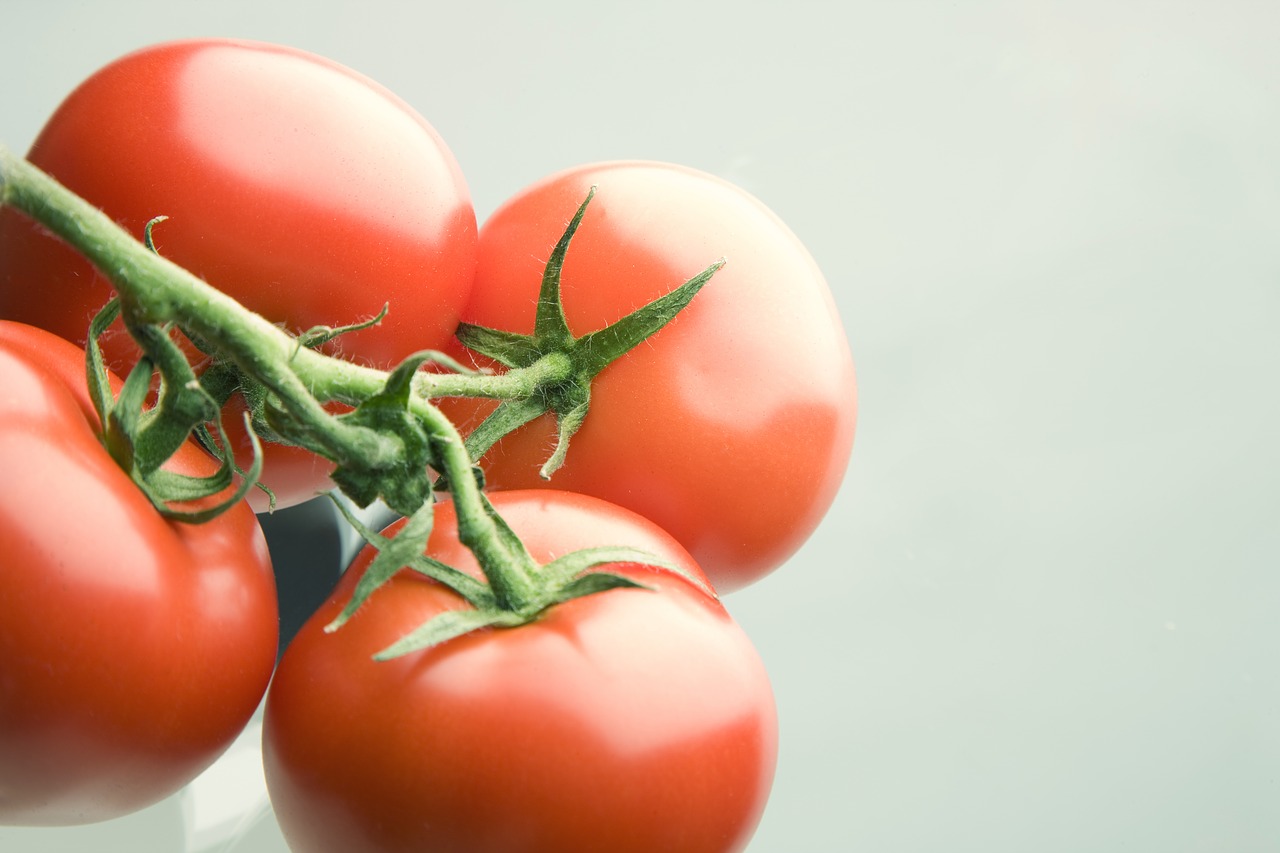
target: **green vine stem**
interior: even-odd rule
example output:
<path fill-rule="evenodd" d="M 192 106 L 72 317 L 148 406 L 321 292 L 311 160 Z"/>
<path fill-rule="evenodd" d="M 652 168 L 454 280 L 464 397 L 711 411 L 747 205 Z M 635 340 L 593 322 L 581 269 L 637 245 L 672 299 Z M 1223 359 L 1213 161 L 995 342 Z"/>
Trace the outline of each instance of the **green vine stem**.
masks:
<path fill-rule="evenodd" d="M 294 337 L 156 252 L 124 231 L 105 214 L 31 164 L 0 146 L 0 202 L 26 213 L 76 249 L 113 283 L 124 325 L 148 354 L 145 363 L 160 370 L 162 399 L 175 422 L 152 424 L 152 432 L 173 443 L 173 434 L 204 429 L 201 412 L 219 404 L 178 355 L 164 329 L 175 326 L 215 357 L 216 370 L 231 365 L 263 391 L 268 425 L 281 439 L 300 445 L 336 463 L 333 480 L 360 505 L 380 497 L 411 521 L 392 541 L 362 529 L 361 533 L 384 554 L 376 577 L 384 579 L 403 566 L 423 572 L 453 588 L 476 609 L 435 618 L 386 653 L 396 655 L 444 641 L 481 626 L 510 627 L 535 619 L 544 609 L 574 598 L 636 583 L 598 568 L 616 562 L 640 562 L 663 567 L 701 584 L 676 567 L 630 548 L 588 549 L 540 567 L 484 496 L 473 463 L 499 437 L 547 411 L 559 420 L 559 444 L 542 472 L 548 477 L 564 460 L 571 436 L 588 414 L 591 381 L 606 367 L 667 324 L 725 262 L 719 260 L 675 289 L 603 328 L 578 337 L 569 331 L 561 303 L 560 274 L 566 251 L 592 196 L 582 203 L 551 254 L 544 274 L 534 334 L 525 335 L 463 324 L 457 333 L 464 344 L 504 365 L 503 373 L 433 372 L 418 369 L 440 354 L 419 352 L 388 373 L 326 355 L 307 345 L 343 331 L 319 328 Z M 459 540 L 473 553 L 488 583 L 483 591 L 462 580 L 460 572 L 421 556 L 431 529 L 433 496 L 432 469 L 441 474 L 455 503 Z M 501 404 L 467 441 L 430 399 L 447 396 L 496 398 Z M 137 453 L 131 444 L 127 454 L 135 471 L 154 471 L 161 462 L 154 452 Z M 354 611 L 377 584 L 362 584 L 349 607 Z M 349 414 L 333 415 L 324 405 L 333 401 L 355 407 Z M 211 382 L 226 387 L 226 372 Z"/>
<path fill-rule="evenodd" d="M 360 458 L 374 465 L 384 460 L 389 464 L 397 456 L 399 439 L 393 434 L 343 422 L 326 411 L 321 403 L 332 400 L 356 405 L 384 389 L 388 373 L 330 357 L 310 348 L 181 267 L 152 252 L 97 209 L 24 160 L 0 146 L 0 203 L 20 209 L 72 245 L 109 278 L 119 294 L 128 323 L 174 323 L 191 335 L 214 344 L 219 352 L 267 388 L 332 458 Z M 408 408 L 430 434 L 440 467 L 447 476 L 457 510 L 460 540 L 473 551 L 499 598 L 527 598 L 529 581 L 519 556 L 511 554 L 490 513 L 472 471 L 473 463 L 455 426 L 425 397 L 447 395 L 485 396 L 518 393 L 538 378 L 507 374 L 500 377 L 419 373 L 414 379 L 417 392 L 408 398 Z M 548 365 L 540 365 L 537 373 L 546 374 Z"/>

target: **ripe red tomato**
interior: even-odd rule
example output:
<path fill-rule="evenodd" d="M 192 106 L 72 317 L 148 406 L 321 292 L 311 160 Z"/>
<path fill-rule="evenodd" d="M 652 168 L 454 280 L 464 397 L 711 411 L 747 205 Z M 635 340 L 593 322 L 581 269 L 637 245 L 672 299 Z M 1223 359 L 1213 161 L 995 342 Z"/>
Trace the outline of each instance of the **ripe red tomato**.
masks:
<path fill-rule="evenodd" d="M 378 327 L 341 336 L 332 346 L 357 360 L 386 367 L 419 349 L 441 347 L 451 338 L 473 277 L 477 228 L 469 193 L 456 161 L 435 130 L 409 106 L 374 82 L 334 62 L 286 47 L 239 41 L 207 39 L 161 44 L 128 55 L 98 71 L 72 92 L 48 121 L 27 157 L 137 235 L 157 214 L 170 217 L 154 231 L 159 252 L 293 332 L 373 318 L 387 302 L 391 311 Z M 89 320 L 110 296 L 109 284 L 80 257 L 14 211 L 0 211 L 0 316 L 37 325 L 83 345 Z M 269 455 L 263 476 L 284 506 L 306 499 L 327 485 L 329 466 L 304 453 L 281 451 Z M 122 332 L 103 346 L 113 368 L 132 364 L 133 350 Z"/>
<path fill-rule="evenodd" d="M 367 550 L 286 650 L 268 695 L 264 724 L 264 764 L 273 806 L 289 846 L 297 853 L 430 850 L 440 853 L 654 853 L 718 853 L 743 849 L 756 825 L 770 788 L 776 755 L 776 714 L 767 675 L 749 640 L 719 603 L 673 573 L 636 565 L 609 567 L 657 590 L 624 589 L 598 593 L 554 607 L 532 624 L 472 633 L 429 650 L 378 663 L 370 657 L 438 613 L 466 605 L 434 582 L 404 570 L 372 595 L 346 625 L 327 635 L 322 628 L 339 613 L 372 556 Z M 590 497 L 552 491 L 495 493 L 492 502 L 540 562 L 588 546 L 629 544 L 665 558 L 700 576 L 696 565 L 676 542 L 643 518 Z M 476 574 L 475 562 L 457 540 L 452 504 L 440 504 L 428 554 Z"/>
<path fill-rule="evenodd" d="M 202 526 L 166 521 L 109 457 L 96 437 L 97 419 L 85 387 L 83 351 L 45 331 L 0 321 L 0 466 L 6 478 L 0 501 L 0 823 L 27 825 L 85 823 L 126 814 L 162 799 L 186 784 L 220 755 L 248 721 L 266 689 L 276 655 L 277 619 L 274 583 L 265 543 L 253 514 L 243 504 Z M 213 462 L 192 444 L 175 456 L 171 468 L 189 474 L 210 474 Z"/>
<path fill-rule="evenodd" d="M 778 567 L 806 540 L 830 506 L 848 464 L 856 417 L 855 379 L 849 346 L 826 282 L 810 255 L 787 227 L 757 200 L 731 184 L 692 169 L 657 163 L 619 162 L 578 167 L 546 178 L 509 199 L 481 229 L 477 277 L 463 321 L 521 333 L 531 333 L 544 263 L 572 214 L 594 184 L 599 186 L 565 258 L 562 276 L 563 302 L 570 330 L 578 336 L 600 328 L 680 285 L 723 255 L 729 261 L 668 327 L 604 370 L 593 384 L 590 413 L 570 444 L 566 464 L 547 483 L 537 473 L 554 443 L 554 419 L 546 415 L 499 442 L 482 461 L 492 489 L 547 487 L 593 495 L 641 513 L 669 532 L 691 552 L 721 593 L 742 587 Z M 444 408 L 468 430 L 492 407 L 466 401 L 445 401 Z"/>

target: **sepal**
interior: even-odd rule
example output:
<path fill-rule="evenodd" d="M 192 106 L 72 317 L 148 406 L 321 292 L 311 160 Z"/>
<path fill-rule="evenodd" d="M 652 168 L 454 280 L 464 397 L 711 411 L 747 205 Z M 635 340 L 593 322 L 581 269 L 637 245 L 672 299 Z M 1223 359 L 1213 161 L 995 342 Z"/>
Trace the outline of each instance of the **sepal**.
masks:
<path fill-rule="evenodd" d="M 409 568 L 448 587 L 475 607 L 491 607 L 494 603 L 493 595 L 486 584 L 452 567 L 426 556 L 424 552 L 434 524 L 434 505 L 428 502 L 410 517 L 394 537 L 388 537 L 369 529 L 334 493 L 327 493 L 346 520 L 366 542 L 376 550 L 376 555 L 356 585 L 351 598 L 337 617 L 324 627 L 326 632 L 336 631 L 352 617 L 373 593 L 403 568 Z"/>
<path fill-rule="evenodd" d="M 382 391 L 369 397 L 351 412 L 337 417 L 342 424 L 368 428 L 384 435 L 395 435 L 400 443 L 394 459 L 367 461 L 359 457 L 342 460 L 332 475 L 334 482 L 360 506 L 366 506 L 381 497 L 392 510 L 409 517 L 433 499 L 431 479 L 425 473 L 435 460 L 430 437 L 422 422 L 411 412 L 409 403 L 413 389 L 413 378 L 421 366 L 434 358 L 431 352 L 421 352 L 410 356 L 391 372 Z"/>
<path fill-rule="evenodd" d="M 463 322 L 455 335 L 464 346 L 513 370 L 526 369 L 551 358 L 568 359 L 568 371 L 562 370 L 551 380 L 539 380 L 524 395 L 505 399 L 467 438 L 467 449 L 477 459 L 503 437 L 549 411 L 557 417 L 557 438 L 554 448 L 539 473 L 548 480 L 566 461 L 571 440 L 588 415 L 591 383 L 601 371 L 667 326 L 726 263 L 725 259 L 718 260 L 671 291 L 602 328 L 575 338 L 567 323 L 562 292 L 562 274 L 567 251 L 597 190 L 593 185 L 563 232 L 544 267 L 535 312 L 534 332 L 526 335 Z"/>
<path fill-rule="evenodd" d="M 418 651 L 425 650 L 482 629 L 495 627 L 512 628 L 522 624 L 523 620 L 516 613 L 494 609 L 463 609 L 446 611 L 432 618 L 396 642 L 374 655 L 374 660 L 385 661 Z"/>

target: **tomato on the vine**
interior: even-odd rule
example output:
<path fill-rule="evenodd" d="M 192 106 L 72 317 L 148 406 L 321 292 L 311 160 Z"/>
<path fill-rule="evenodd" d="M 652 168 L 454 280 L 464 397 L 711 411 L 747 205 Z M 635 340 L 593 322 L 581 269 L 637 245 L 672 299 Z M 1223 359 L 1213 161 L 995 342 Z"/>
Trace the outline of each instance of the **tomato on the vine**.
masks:
<path fill-rule="evenodd" d="M 481 462 L 494 489 L 546 487 L 590 494 L 636 511 L 658 523 L 688 549 L 722 593 L 741 587 L 777 568 L 809 537 L 833 500 L 848 463 L 856 420 L 856 389 L 850 349 L 827 284 L 812 257 L 785 224 L 754 197 L 718 178 L 687 168 L 659 163 L 619 162 L 583 166 L 552 175 L 512 197 L 481 228 L 476 281 L 463 321 L 519 334 L 532 332 L 544 264 L 570 217 L 593 185 L 598 187 L 565 257 L 560 285 L 567 323 L 575 337 L 597 330 L 673 289 L 723 256 L 728 262 L 669 325 L 602 371 L 592 384 L 589 414 L 571 439 L 565 464 L 546 482 L 538 474 L 555 441 L 555 420 L 548 414 L 499 441 Z M 472 429 L 492 406 L 463 400 L 441 404 L 466 429 Z"/>
<path fill-rule="evenodd" d="M 244 41 L 201 39 L 154 45 L 125 56 L 96 72 L 67 97 L 38 136 L 27 158 L 140 237 L 152 217 L 168 216 L 153 232 L 158 251 L 264 316 L 298 333 L 319 325 L 340 326 L 371 319 L 388 303 L 390 311 L 378 326 L 342 335 L 330 345 L 352 359 L 386 368 L 418 349 L 439 349 L 451 338 L 470 287 L 475 263 L 476 225 L 468 188 L 451 152 L 434 129 L 407 104 L 373 81 L 335 62 L 286 47 Z M 28 322 L 83 345 L 89 320 L 110 295 L 110 285 L 84 259 L 12 210 L 0 211 L 0 317 Z M 306 452 L 270 449 L 263 476 L 283 507 L 306 499 L 327 486 L 328 466 Z M 136 357 L 125 335 L 103 342 L 110 364 L 120 370 Z"/>
<path fill-rule="evenodd" d="M 85 383 L 84 352 L 40 328 L 0 321 L 0 467 L 6 479 L 0 494 L 0 793 L 0 823 L 38 825 L 92 822 L 126 814 L 171 795 L 215 760 L 240 732 L 264 695 L 276 656 L 277 618 L 274 581 L 263 535 L 247 505 L 236 506 L 206 525 L 166 520 L 112 459 L 97 438 L 98 421 Z M 189 443 L 169 463 L 170 470 L 195 475 L 212 473 L 212 459 Z"/>
<path fill-rule="evenodd" d="M 341 611 L 373 555 L 367 549 L 286 650 L 268 694 L 264 724 L 264 762 L 272 803 L 288 844 L 297 853 L 430 850 L 440 853 L 597 853 L 726 853 L 744 848 L 761 814 L 772 781 L 776 752 L 776 714 L 768 677 L 752 644 L 716 599 L 674 572 L 636 564 L 611 564 L 607 569 L 651 587 L 600 592 L 554 606 L 528 625 L 479 631 L 384 662 L 370 658 L 436 614 L 468 606 L 438 583 L 404 569 L 371 596 L 349 621 L 330 634 L 323 629 Z M 492 503 L 540 563 L 584 547 L 625 544 L 648 552 L 703 577 L 684 548 L 646 519 L 591 497 L 554 491 L 494 493 Z M 458 540 L 452 505 L 440 503 L 427 554 L 478 576 L 475 560 Z"/>

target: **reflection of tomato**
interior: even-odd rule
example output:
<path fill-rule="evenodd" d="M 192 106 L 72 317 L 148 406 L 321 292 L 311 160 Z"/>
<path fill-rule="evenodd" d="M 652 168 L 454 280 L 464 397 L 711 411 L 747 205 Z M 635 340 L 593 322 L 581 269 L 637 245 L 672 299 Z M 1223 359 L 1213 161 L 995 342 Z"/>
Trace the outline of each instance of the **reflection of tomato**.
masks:
<path fill-rule="evenodd" d="M 649 163 L 613 163 L 579 167 L 547 178 L 508 200 L 482 227 L 476 283 L 463 320 L 504 330 L 531 333 L 543 265 L 568 220 L 593 184 L 599 186 L 563 263 L 562 291 L 568 323 L 575 336 L 593 331 L 669 291 L 724 255 L 729 261 L 668 327 L 604 370 L 593 384 L 590 413 L 570 443 L 566 465 L 546 484 L 537 473 L 553 445 L 554 422 L 548 415 L 502 440 L 483 460 L 490 486 L 497 488 L 552 488 L 591 494 L 645 515 L 678 538 L 722 592 L 741 587 L 777 567 L 807 538 L 829 507 L 848 464 L 856 413 L 854 374 L 849 347 L 827 285 L 813 260 L 788 228 L 751 196 L 719 179 L 681 167 Z M 446 411 L 469 426 L 477 422 L 476 403 L 446 401 Z"/>
<path fill-rule="evenodd" d="M 126 56 L 92 75 L 63 102 L 38 137 L 27 157 L 139 236 L 148 220 L 160 214 L 170 217 L 154 231 L 159 251 L 263 315 L 297 332 L 319 325 L 344 325 L 372 317 L 389 301 L 390 313 L 378 327 L 342 336 L 333 346 L 356 360 L 387 366 L 420 349 L 442 347 L 452 334 L 473 275 L 476 233 L 470 196 L 455 160 L 436 132 L 413 110 L 381 86 L 335 63 L 290 48 L 225 40 L 198 40 L 157 45 Z M 0 212 L 0 316 L 37 325 L 83 344 L 89 318 L 109 298 L 109 285 L 84 260 L 12 211 Z M 276 486 L 282 506 L 310 497 L 327 479 L 328 467 L 298 453 L 269 458 L 263 480 Z M 107 341 L 105 347 L 112 364 L 121 368 L 133 359 L 126 340 Z"/>
<path fill-rule="evenodd" d="M 768 796 L 776 752 L 776 716 L 767 676 L 747 637 L 716 601 L 672 573 L 636 565 L 609 566 L 654 588 L 602 592 L 556 606 L 530 625 L 481 631 L 387 662 L 369 658 L 437 613 L 466 605 L 434 582 L 404 570 L 371 597 L 348 623 L 329 635 L 322 628 L 340 611 L 372 556 L 367 549 L 330 598 L 285 651 L 268 696 L 264 726 L 264 761 L 272 803 L 292 851 L 518 851 L 522 853 L 720 853 L 744 848 Z M 626 544 L 666 558 L 700 575 L 687 553 L 668 536 L 638 516 L 586 496 L 540 490 L 494 494 L 494 505 L 540 562 L 588 546 Z M 475 562 L 458 542 L 452 504 L 440 504 L 428 554 L 476 574 Z"/>
<path fill-rule="evenodd" d="M 84 382 L 83 352 L 43 330 L 0 321 L 0 465 L 6 480 L 0 495 L 0 793 L 0 823 L 59 824 L 98 821 L 131 812 L 173 793 L 213 762 L 245 725 L 264 693 L 276 654 L 277 620 L 273 580 L 263 537 L 251 512 L 242 505 L 201 526 L 165 521 L 108 455 L 95 435 L 96 421 Z M 191 444 L 171 460 L 173 470 L 210 474 L 212 461 Z"/>

